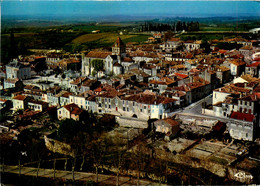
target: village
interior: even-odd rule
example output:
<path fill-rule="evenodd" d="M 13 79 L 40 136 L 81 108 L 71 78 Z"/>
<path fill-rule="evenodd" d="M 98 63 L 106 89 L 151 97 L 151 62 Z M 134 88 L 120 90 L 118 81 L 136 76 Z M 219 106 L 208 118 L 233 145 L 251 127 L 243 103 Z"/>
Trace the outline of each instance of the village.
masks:
<path fill-rule="evenodd" d="M 70 157 L 77 157 L 77 152 L 73 150 L 73 144 L 62 138 L 55 137 L 56 132 L 59 137 L 59 122 L 74 122 L 86 127 L 88 131 L 92 130 L 100 132 L 98 139 L 102 138 L 101 131 L 112 138 L 119 138 L 126 150 L 130 152 L 138 152 L 143 145 L 143 154 L 168 162 L 181 164 L 195 168 L 202 168 L 221 178 L 225 178 L 247 184 L 259 182 L 260 140 L 260 51 L 259 40 L 255 39 L 250 40 L 239 37 L 217 39 L 205 42 L 201 40 L 181 40 L 175 33 L 159 32 L 151 32 L 147 41 L 143 43 L 131 42 L 125 43 L 120 39 L 120 34 L 110 49 L 99 48 L 79 53 L 67 53 L 61 50 L 51 49 L 32 49 L 33 54 L 26 56 L 20 55 L 6 65 L 1 66 L 0 72 L 1 82 L 0 88 L 1 128 L 1 137 L 6 145 L 20 139 L 19 135 L 25 130 L 32 132 L 37 130 L 45 146 L 49 151 Z M 167 183 L 165 176 L 160 176 L 156 181 Z M 122 170 L 113 171 L 125 175 L 131 175 Z M 236 176 L 241 173 L 251 176 L 246 177 Z M 233 46 L 229 49 L 219 47 L 219 46 Z M 170 174 L 169 168 L 165 168 L 166 174 Z M 68 133 L 72 136 L 73 127 Z M 133 171 L 132 175 L 137 176 Z"/>

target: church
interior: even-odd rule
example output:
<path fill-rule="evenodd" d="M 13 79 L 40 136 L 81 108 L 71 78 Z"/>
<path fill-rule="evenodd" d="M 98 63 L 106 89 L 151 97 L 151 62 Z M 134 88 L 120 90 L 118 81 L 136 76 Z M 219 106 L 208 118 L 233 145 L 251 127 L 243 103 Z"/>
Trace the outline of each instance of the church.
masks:
<path fill-rule="evenodd" d="M 123 73 L 123 67 L 121 64 L 122 58 L 123 60 L 126 56 L 125 48 L 126 49 L 125 45 L 119 36 L 116 41 L 112 47 L 112 52 L 92 51 L 90 51 L 85 57 L 83 54 L 82 59 L 82 76 L 88 76 L 92 74 L 92 72 L 94 69 L 91 64 L 91 61 L 97 59 L 102 60 L 104 63 L 104 70 L 106 75 L 118 75 Z"/>

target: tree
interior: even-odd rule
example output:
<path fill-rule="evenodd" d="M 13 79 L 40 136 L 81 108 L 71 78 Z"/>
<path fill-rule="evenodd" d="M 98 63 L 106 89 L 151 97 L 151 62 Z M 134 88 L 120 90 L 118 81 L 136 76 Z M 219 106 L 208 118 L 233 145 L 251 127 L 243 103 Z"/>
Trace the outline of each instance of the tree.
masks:
<path fill-rule="evenodd" d="M 204 49 L 205 54 L 206 53 L 210 53 L 211 52 L 210 45 L 207 40 L 202 40 L 202 42 L 200 46 L 201 49 Z"/>
<path fill-rule="evenodd" d="M 67 120 L 62 120 L 60 123 L 60 125 L 57 132 L 58 138 L 58 139 L 63 140 L 67 142 L 67 141 L 71 141 L 73 138 L 77 133 L 79 129 L 79 123 L 72 119 L 65 119 Z"/>
<path fill-rule="evenodd" d="M 166 41 L 175 35 L 174 34 L 172 31 L 167 31 L 164 35 L 164 41 Z"/>
<path fill-rule="evenodd" d="M 47 61 L 42 61 L 37 63 L 36 62 L 35 68 L 36 69 L 34 69 L 37 74 L 38 74 L 43 71 L 48 69 L 46 62 Z"/>
<path fill-rule="evenodd" d="M 94 67 L 94 70 L 97 72 L 103 69 L 104 65 L 103 60 L 96 59 L 91 61 L 92 67 Z"/>

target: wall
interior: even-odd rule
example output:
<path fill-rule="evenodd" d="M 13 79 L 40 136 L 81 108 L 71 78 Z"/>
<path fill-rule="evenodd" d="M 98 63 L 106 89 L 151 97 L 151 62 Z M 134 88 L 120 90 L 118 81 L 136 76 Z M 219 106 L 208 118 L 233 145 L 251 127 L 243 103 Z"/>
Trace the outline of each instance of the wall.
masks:
<path fill-rule="evenodd" d="M 148 128 L 148 121 L 142 120 L 135 118 L 131 118 L 116 116 L 116 121 L 121 127 L 125 127 L 140 128 L 144 128 L 142 129 Z"/>

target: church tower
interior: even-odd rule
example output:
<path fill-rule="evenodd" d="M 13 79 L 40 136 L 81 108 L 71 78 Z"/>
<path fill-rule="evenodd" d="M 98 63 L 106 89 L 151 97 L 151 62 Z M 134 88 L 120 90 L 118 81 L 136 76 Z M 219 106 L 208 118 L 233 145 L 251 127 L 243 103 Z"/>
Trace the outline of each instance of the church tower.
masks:
<path fill-rule="evenodd" d="M 116 55 L 122 57 L 120 56 L 125 56 L 125 46 L 123 42 L 119 36 L 116 41 L 112 47 L 112 55 Z"/>

